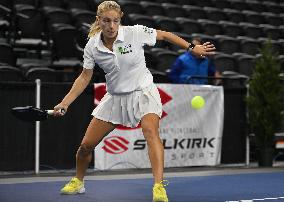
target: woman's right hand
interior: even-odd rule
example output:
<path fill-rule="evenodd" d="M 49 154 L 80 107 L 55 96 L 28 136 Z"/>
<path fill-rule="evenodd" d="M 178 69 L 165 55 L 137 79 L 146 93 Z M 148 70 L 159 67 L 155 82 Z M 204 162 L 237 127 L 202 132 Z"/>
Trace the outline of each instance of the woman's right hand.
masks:
<path fill-rule="evenodd" d="M 62 104 L 64 103 L 60 103 L 54 107 L 54 111 L 53 115 L 56 116 L 62 116 L 66 114 L 64 113 L 66 113 L 68 109 L 68 105 Z"/>

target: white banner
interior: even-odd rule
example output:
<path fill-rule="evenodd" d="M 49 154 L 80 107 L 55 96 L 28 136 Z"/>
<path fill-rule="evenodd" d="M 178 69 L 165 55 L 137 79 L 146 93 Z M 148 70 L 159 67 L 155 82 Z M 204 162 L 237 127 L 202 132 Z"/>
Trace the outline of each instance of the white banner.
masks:
<path fill-rule="evenodd" d="M 222 133 L 223 133 L 224 101 L 223 87 L 219 86 L 197 85 L 162 84 L 157 84 L 163 104 L 163 115 L 160 121 L 160 136 L 163 141 L 165 152 L 165 167 L 202 166 L 212 166 L 220 164 Z M 110 169 L 137 168 L 149 168 L 151 167 L 147 151 L 147 145 L 140 126 L 133 129 L 119 126 L 105 138 L 95 149 L 95 169 L 105 170 Z M 191 99 L 197 95 L 202 96 L 206 102 L 203 108 L 194 110 L 191 106 Z M 105 84 L 95 84 L 95 103 L 97 104 L 103 96 L 105 92 Z"/>

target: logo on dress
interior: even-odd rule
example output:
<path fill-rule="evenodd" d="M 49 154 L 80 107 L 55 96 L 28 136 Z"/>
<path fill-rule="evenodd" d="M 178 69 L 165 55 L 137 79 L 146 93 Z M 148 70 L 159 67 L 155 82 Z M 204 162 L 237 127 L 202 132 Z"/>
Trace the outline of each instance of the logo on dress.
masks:
<path fill-rule="evenodd" d="M 127 44 L 129 45 L 120 46 L 118 47 L 118 51 L 122 56 L 122 54 L 126 54 L 132 52 L 131 44 Z"/>

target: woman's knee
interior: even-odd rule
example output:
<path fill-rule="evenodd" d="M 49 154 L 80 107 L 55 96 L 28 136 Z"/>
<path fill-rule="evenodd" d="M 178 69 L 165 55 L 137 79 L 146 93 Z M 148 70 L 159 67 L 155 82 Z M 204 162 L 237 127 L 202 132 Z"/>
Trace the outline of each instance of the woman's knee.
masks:
<path fill-rule="evenodd" d="M 160 140 L 159 136 L 158 129 L 157 129 L 154 127 L 146 127 L 141 129 L 143 130 L 142 131 L 147 142 L 155 141 Z"/>
<path fill-rule="evenodd" d="M 94 146 L 89 144 L 83 143 L 82 143 L 79 148 L 77 152 L 77 156 L 81 158 L 86 158 L 90 156 L 91 156 L 92 153 L 94 149 Z"/>

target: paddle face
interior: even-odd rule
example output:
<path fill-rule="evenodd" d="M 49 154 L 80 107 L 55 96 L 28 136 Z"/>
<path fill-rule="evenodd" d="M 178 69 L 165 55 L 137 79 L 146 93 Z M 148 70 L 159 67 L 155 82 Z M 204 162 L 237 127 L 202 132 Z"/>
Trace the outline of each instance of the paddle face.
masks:
<path fill-rule="evenodd" d="M 31 106 L 27 106 L 23 107 L 15 107 L 11 109 L 11 112 L 14 116 L 23 121 L 42 121 L 47 119 L 49 115 L 48 115 L 47 111 Z"/>

